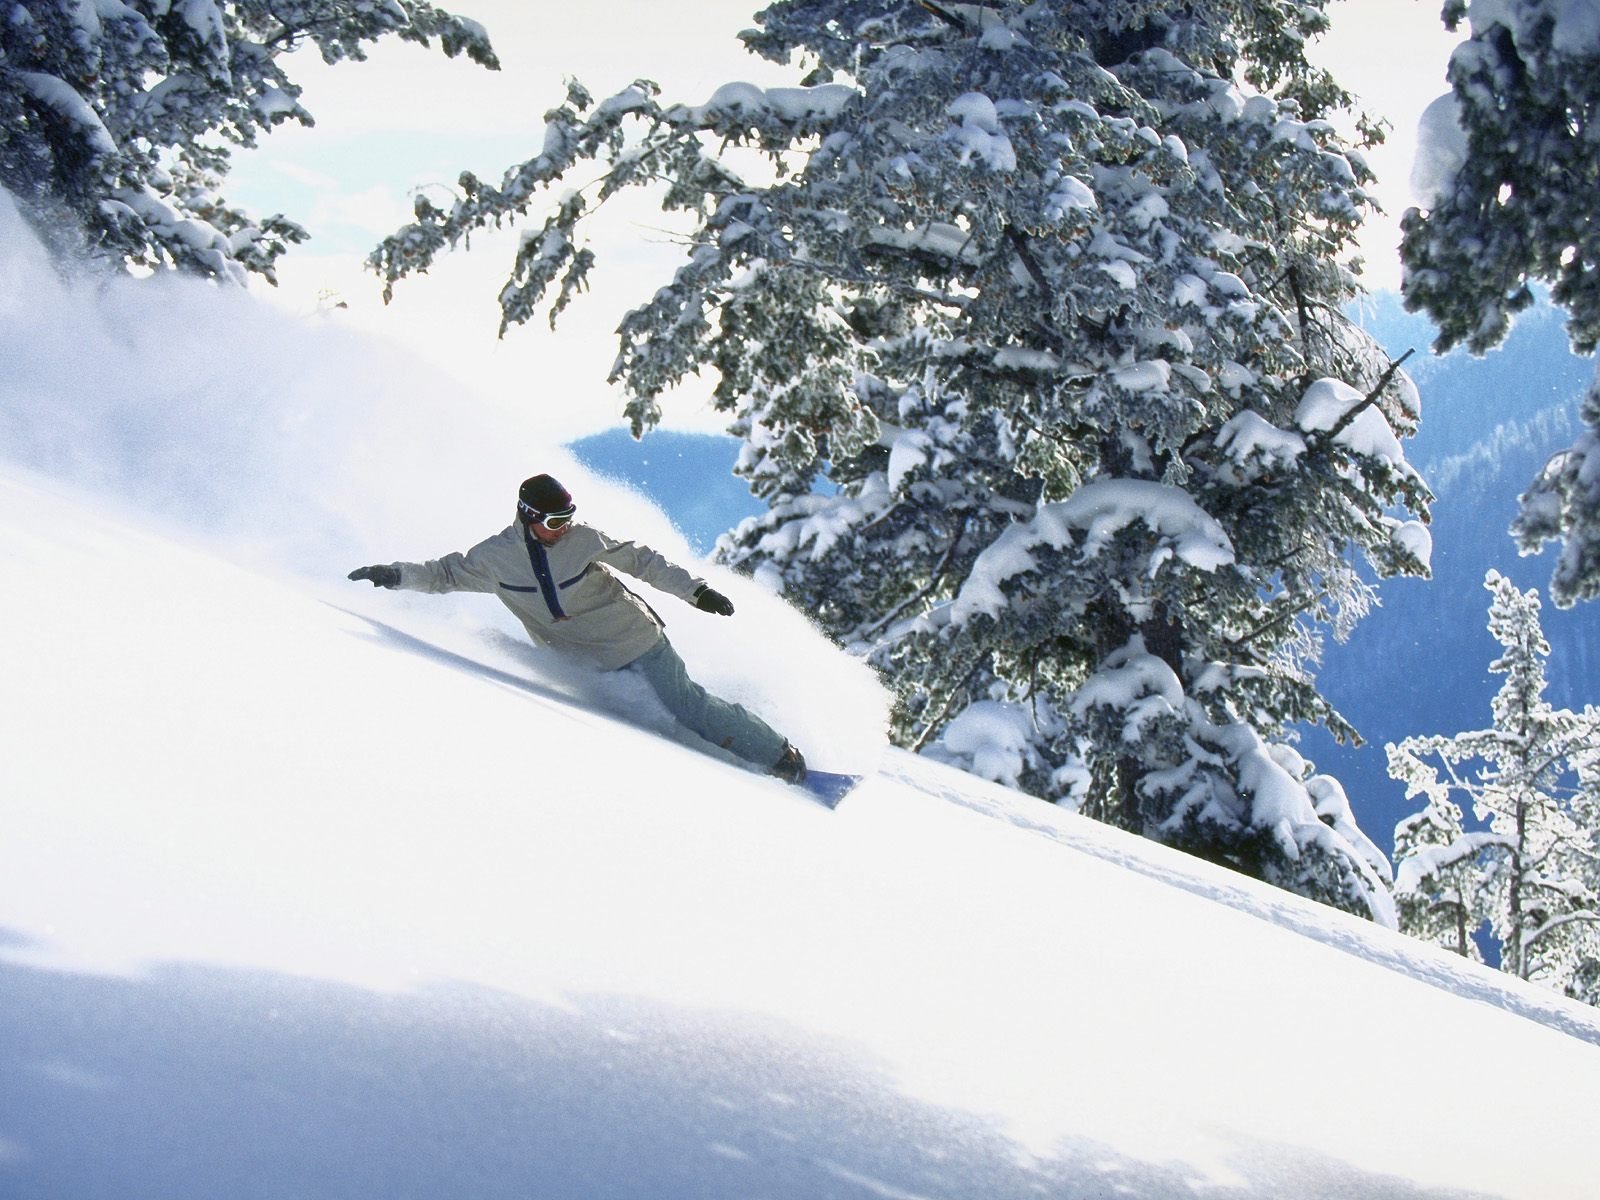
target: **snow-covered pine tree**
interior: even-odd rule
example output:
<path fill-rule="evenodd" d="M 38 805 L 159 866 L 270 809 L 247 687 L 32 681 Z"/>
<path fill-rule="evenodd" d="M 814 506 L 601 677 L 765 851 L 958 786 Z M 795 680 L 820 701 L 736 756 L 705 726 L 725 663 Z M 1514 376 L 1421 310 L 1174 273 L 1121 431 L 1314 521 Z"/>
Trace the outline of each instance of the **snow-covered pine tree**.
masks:
<path fill-rule="evenodd" d="M 1515 315 L 1534 301 L 1534 284 L 1549 284 L 1553 301 L 1567 310 L 1569 336 L 1576 352 L 1590 355 L 1600 341 L 1600 233 L 1593 218 L 1600 168 L 1595 139 L 1600 126 L 1600 31 L 1592 5 L 1560 0 L 1479 0 L 1470 5 L 1470 36 L 1452 55 L 1449 72 L 1452 93 L 1430 117 L 1424 188 L 1435 193 L 1426 211 L 1411 209 L 1403 219 L 1404 298 L 1408 308 L 1425 310 L 1441 329 L 1434 347 L 1441 353 L 1460 343 L 1479 354 L 1501 344 Z M 1600 379 L 1599 375 L 1579 407 L 1583 429 L 1574 444 L 1551 458 L 1524 495 L 1513 532 L 1524 552 L 1537 552 L 1548 541 L 1565 539 L 1550 584 L 1551 598 L 1561 607 L 1600 595 Z M 1452 31 L 1469 15 L 1467 0 L 1447 0 L 1443 20 Z"/>
<path fill-rule="evenodd" d="M 284 56 L 300 46 L 315 46 L 326 63 L 365 58 L 365 45 L 389 35 L 466 54 L 485 67 L 498 66 L 482 27 L 416 0 L 0 0 L 0 184 L 13 194 L 42 239 L 61 256 L 87 255 L 118 265 L 168 266 L 241 283 L 250 271 L 272 280 L 275 260 L 306 232 L 278 214 L 258 221 L 218 195 L 234 147 L 254 147 L 258 136 L 284 120 L 313 123 L 285 69 Z"/>
<path fill-rule="evenodd" d="M 1582 715 L 1591 733 L 1573 752 L 1572 765 L 1578 783 L 1572 799 L 1572 816 L 1580 831 L 1580 847 L 1575 866 L 1581 885 L 1600 909 L 1600 709 L 1587 705 Z M 1565 990 L 1568 995 L 1590 1005 L 1600 1006 L 1600 925 L 1591 923 L 1587 927 L 1588 934 L 1574 952 L 1574 960 Z"/>
<path fill-rule="evenodd" d="M 1399 824 L 1396 839 L 1396 895 L 1402 930 L 1475 956 L 1475 948 L 1461 942 L 1485 925 L 1499 942 L 1501 970 L 1594 1002 L 1594 983 L 1600 964 L 1600 892 L 1596 892 L 1594 762 L 1600 731 L 1593 708 L 1579 714 L 1553 708 L 1545 699 L 1547 645 L 1539 621 L 1540 600 L 1491 570 L 1485 582 L 1492 594 L 1489 627 L 1503 651 L 1490 669 L 1506 677 L 1492 704 L 1493 727 L 1451 736 L 1414 737 L 1388 747 L 1391 775 L 1407 784 L 1407 795 L 1426 795 L 1430 801 L 1422 813 Z M 1460 809 L 1449 798 L 1452 792 L 1467 797 L 1484 829 L 1463 832 Z"/>
<path fill-rule="evenodd" d="M 1462 956 L 1482 962 L 1482 954 L 1473 936 L 1487 921 L 1474 865 L 1486 835 L 1466 836 L 1461 808 L 1448 798 L 1448 788 L 1415 752 L 1420 748 L 1409 744 L 1405 747 L 1388 745 L 1390 774 L 1408 784 L 1408 796 L 1423 793 L 1430 795 L 1427 807 L 1396 825 L 1394 857 L 1396 865 L 1394 896 L 1400 929 L 1418 939 L 1443 946 Z"/>
<path fill-rule="evenodd" d="M 1286 0 L 1074 0 L 955 5 L 929 0 L 779 0 L 742 37 L 760 55 L 810 69 L 794 89 L 727 84 L 701 106 L 663 105 L 645 82 L 598 104 L 578 85 L 549 117 L 541 154 L 508 170 L 499 188 L 464 175 L 463 197 L 448 213 L 419 200 L 416 222 L 385 241 L 370 261 L 391 285 L 476 228 L 526 213 L 544 187 L 581 182 L 526 237 L 501 298 L 505 323 L 525 321 L 549 295 L 553 321 L 595 265 L 582 234 L 594 200 L 664 178 L 664 204 L 693 218 L 685 266 L 623 321 L 616 366 L 636 434 L 657 420 L 660 392 L 706 366 L 718 372 L 715 400 L 746 444 L 739 468 L 771 510 L 725 537 L 719 553 L 805 607 L 836 639 L 882 667 L 898 690 L 897 741 L 1340 906 L 1390 921 L 1386 860 L 1357 829 L 1341 790 L 1280 743 L 1290 722 L 1314 721 L 1351 732 L 1313 685 L 1322 628 L 1342 633 L 1370 603 L 1358 559 L 1383 572 L 1425 573 L 1426 530 L 1394 513 L 1425 508 L 1427 493 L 1400 450 L 1417 417 L 1410 383 L 1343 314 L 1358 287 L 1341 260 L 1368 204 L 1366 168 L 1325 118 L 1349 98 L 1304 58 L 1304 42 L 1325 24 L 1321 3 Z"/>

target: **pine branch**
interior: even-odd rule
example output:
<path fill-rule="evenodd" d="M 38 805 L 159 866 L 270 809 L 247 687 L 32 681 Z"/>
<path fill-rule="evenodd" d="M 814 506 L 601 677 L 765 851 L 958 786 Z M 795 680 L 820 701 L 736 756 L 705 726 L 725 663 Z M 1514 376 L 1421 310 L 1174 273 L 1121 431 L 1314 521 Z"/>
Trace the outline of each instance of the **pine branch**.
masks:
<path fill-rule="evenodd" d="M 966 23 L 957 15 L 949 11 L 931 0 L 917 0 L 920 6 L 951 26 L 958 30 L 966 31 L 967 27 Z"/>
<path fill-rule="evenodd" d="M 1578 910 L 1552 919 L 1524 937 L 1522 947 L 1524 955 L 1546 934 L 1566 925 L 1581 922 L 1600 922 L 1600 913 L 1586 910 Z"/>
<path fill-rule="evenodd" d="M 925 724 L 923 729 L 910 748 L 913 753 L 920 753 L 934 736 L 944 728 L 945 723 L 959 696 L 963 694 L 973 678 L 993 653 L 986 650 L 979 655 L 962 679 L 947 691 L 944 702 L 936 716 Z"/>
<path fill-rule="evenodd" d="M 1056 304 L 1055 290 L 1047 276 L 1038 263 L 1024 234 L 1013 226 L 1007 225 L 1004 230 L 1005 236 L 1015 250 L 1025 269 L 1043 294 L 1052 311 Z"/>
<path fill-rule="evenodd" d="M 970 512 L 963 514 L 948 547 L 926 585 L 893 609 L 879 620 L 860 630 L 855 640 L 866 641 L 888 626 L 909 608 L 933 594 L 953 561 L 971 518 Z"/>
<path fill-rule="evenodd" d="M 1408 349 L 1400 358 L 1392 360 L 1374 388 L 1358 403 L 1344 413 L 1325 434 L 1325 441 L 1332 442 L 1364 411 L 1377 403 L 1382 393 L 1388 386 L 1403 363 L 1415 353 L 1414 349 Z"/>
<path fill-rule="evenodd" d="M 1306 612 L 1320 601 L 1320 596 L 1310 596 L 1303 602 L 1282 611 L 1225 643 L 1232 650 L 1239 650 L 1255 640 L 1265 633 Z"/>

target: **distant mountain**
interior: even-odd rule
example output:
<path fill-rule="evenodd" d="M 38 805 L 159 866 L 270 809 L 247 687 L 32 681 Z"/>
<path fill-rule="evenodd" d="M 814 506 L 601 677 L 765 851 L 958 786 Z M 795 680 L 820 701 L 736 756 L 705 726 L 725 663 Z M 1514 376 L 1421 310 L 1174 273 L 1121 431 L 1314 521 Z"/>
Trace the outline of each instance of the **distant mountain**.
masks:
<path fill-rule="evenodd" d="M 1531 558 L 1521 558 L 1508 532 L 1519 496 L 1551 453 L 1570 443 L 1577 426 L 1577 402 L 1593 375 L 1592 361 L 1570 354 L 1560 312 L 1545 304 L 1521 316 L 1505 346 L 1479 359 L 1458 350 L 1441 357 L 1430 352 L 1434 331 L 1426 319 L 1403 311 L 1396 296 L 1375 296 L 1363 322 L 1394 357 L 1416 348 L 1406 366 L 1422 397 L 1422 426 L 1406 453 L 1437 493 L 1433 511 L 1433 580 L 1389 580 L 1380 585 L 1381 604 L 1342 646 L 1329 643 L 1321 676 L 1322 689 L 1369 742 L 1360 749 L 1338 747 L 1321 732 L 1308 732 L 1304 748 L 1322 769 L 1342 778 L 1368 835 L 1386 845 L 1394 822 L 1418 808 L 1387 775 L 1384 743 L 1415 734 L 1449 734 L 1490 724 L 1489 703 L 1500 682 L 1487 668 L 1498 650 L 1486 627 L 1489 598 L 1482 581 L 1490 567 L 1545 597 L 1555 549 Z M 1546 600 L 1541 617 L 1552 647 L 1550 700 L 1561 707 L 1578 707 L 1600 699 L 1600 605 L 1560 611 Z"/>

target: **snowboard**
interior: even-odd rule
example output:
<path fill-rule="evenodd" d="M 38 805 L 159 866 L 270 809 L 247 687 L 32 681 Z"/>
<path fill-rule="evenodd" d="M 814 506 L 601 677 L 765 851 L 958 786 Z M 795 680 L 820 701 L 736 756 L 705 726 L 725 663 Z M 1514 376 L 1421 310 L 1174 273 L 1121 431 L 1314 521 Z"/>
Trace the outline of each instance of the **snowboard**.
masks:
<path fill-rule="evenodd" d="M 800 787 L 809 793 L 822 804 L 831 809 L 836 807 L 861 781 L 864 776 L 813 770 L 809 770 Z"/>

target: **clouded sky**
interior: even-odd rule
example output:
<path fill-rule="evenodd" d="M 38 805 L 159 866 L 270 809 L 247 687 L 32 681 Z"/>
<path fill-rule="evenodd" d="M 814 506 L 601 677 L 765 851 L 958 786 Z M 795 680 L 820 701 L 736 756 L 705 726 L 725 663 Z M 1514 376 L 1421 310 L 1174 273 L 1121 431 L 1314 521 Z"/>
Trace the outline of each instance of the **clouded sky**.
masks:
<path fill-rule="evenodd" d="M 460 0 L 445 6 L 486 26 L 504 67 L 497 73 L 408 44 L 380 45 L 369 62 L 326 67 L 311 53 L 291 69 L 318 124 L 311 130 L 285 125 L 237 162 L 226 194 L 254 212 L 283 211 L 309 228 L 314 239 L 287 256 L 271 299 L 294 310 L 372 329 L 451 369 L 469 389 L 519 406 L 531 399 L 564 439 L 615 425 L 622 401 L 604 379 L 615 353 L 614 327 L 622 313 L 668 275 L 678 259 L 660 213 L 638 203 L 610 223 L 614 243 L 598 242 L 594 291 L 574 304 L 554 336 L 543 324 L 525 326 L 497 341 L 497 296 L 514 252 L 515 231 L 474 238 L 472 253 L 446 255 L 428 276 L 402 284 L 392 305 L 382 306 L 377 278 L 360 269 L 366 252 L 410 217 L 412 189 L 420 187 L 445 208 L 463 168 L 497 181 L 504 168 L 538 151 L 544 112 L 561 101 L 569 75 L 604 96 L 643 76 L 661 83 L 664 99 L 700 103 L 724 82 L 795 83 L 794 74 L 746 53 L 736 37 L 758 7 L 750 0 L 616 0 L 600 5 L 531 0 Z M 1417 115 L 1445 89 L 1443 67 L 1454 39 L 1438 22 L 1439 0 L 1333 0 L 1333 29 L 1315 53 L 1373 111 L 1394 126 L 1388 145 L 1370 153 L 1386 215 L 1370 225 L 1367 238 L 1368 283 L 1374 290 L 1398 285 L 1397 218 L 1412 201 L 1407 186 Z M 720 428 L 698 388 L 687 388 L 667 412 L 671 428 Z"/>

